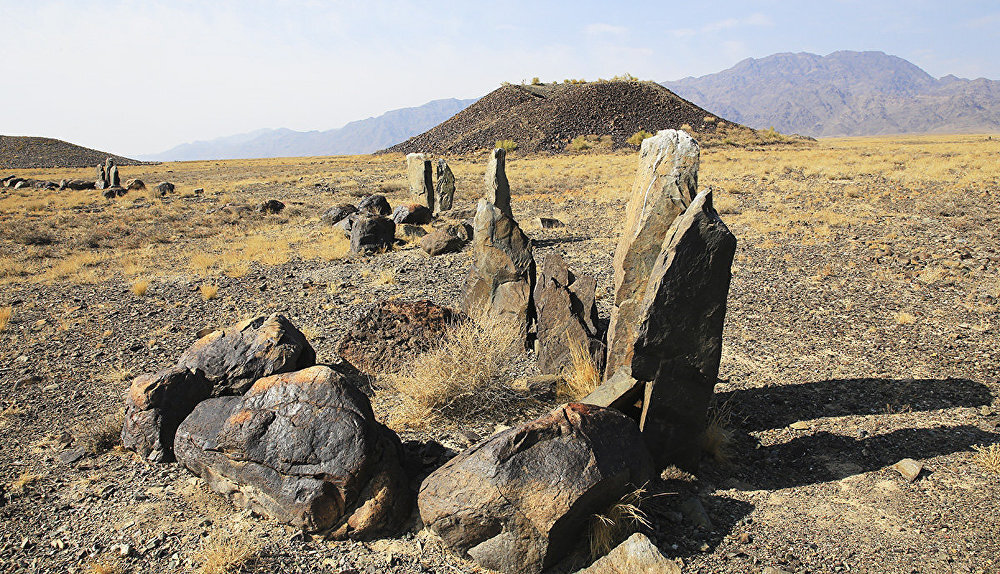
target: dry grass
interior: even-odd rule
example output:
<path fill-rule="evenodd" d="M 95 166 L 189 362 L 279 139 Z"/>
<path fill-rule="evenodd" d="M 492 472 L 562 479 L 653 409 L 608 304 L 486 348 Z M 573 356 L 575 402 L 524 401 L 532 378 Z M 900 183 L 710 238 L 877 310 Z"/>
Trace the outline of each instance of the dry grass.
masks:
<path fill-rule="evenodd" d="M 201 574 L 223 574 L 235 572 L 251 561 L 259 552 L 261 547 L 258 542 L 250 539 L 246 536 L 234 535 L 227 535 L 217 531 L 205 540 L 193 557 L 195 562 L 201 565 L 197 571 Z"/>
<path fill-rule="evenodd" d="M 150 281 L 146 279 L 138 279 L 132 283 L 131 289 L 134 294 L 140 297 L 144 296 L 147 292 L 150 285 Z"/>
<path fill-rule="evenodd" d="M 916 317 L 908 312 L 898 312 L 893 315 L 894 322 L 898 325 L 913 325 L 916 321 Z"/>
<path fill-rule="evenodd" d="M 10 483 L 10 491 L 16 494 L 20 494 L 26 491 L 30 486 L 38 481 L 42 478 L 42 475 L 27 471 L 23 471 L 15 480 Z"/>
<path fill-rule="evenodd" d="M 4 307 L 0 307 L 0 331 L 4 331 L 8 325 L 13 315 L 13 306 L 6 306 Z"/>
<path fill-rule="evenodd" d="M 84 572 L 87 574 L 123 574 L 124 571 L 121 565 L 112 559 L 102 558 L 103 559 L 88 563 L 85 567 Z"/>
<path fill-rule="evenodd" d="M 651 525 L 646 514 L 641 508 L 646 492 L 644 488 L 639 488 L 626 494 L 622 498 L 603 513 L 592 515 L 589 534 L 589 545 L 591 557 L 595 559 L 606 554 L 640 528 L 649 528 Z"/>
<path fill-rule="evenodd" d="M 392 384 L 400 395 L 402 403 L 393 423 L 421 427 L 439 420 L 463 421 L 487 414 L 503 407 L 514 395 L 508 387 L 512 356 L 521 344 L 522 326 L 513 321 L 489 319 L 482 313 L 473 318 L 453 325 L 446 334 L 440 346 L 417 357 L 410 366 L 392 380 Z"/>
<path fill-rule="evenodd" d="M 396 283 L 396 273 L 394 269 L 383 269 L 373 281 L 373 285 L 391 285 Z"/>
<path fill-rule="evenodd" d="M 120 410 L 112 414 L 107 415 L 78 428 L 77 433 L 79 445 L 90 455 L 100 455 L 110 450 L 120 442 L 122 429 L 125 418 L 124 410 Z"/>
<path fill-rule="evenodd" d="M 215 285 L 201 285 L 199 289 L 201 294 L 202 298 L 207 301 L 216 298 L 219 288 Z"/>
<path fill-rule="evenodd" d="M 570 339 L 568 343 L 571 356 L 571 365 L 563 374 L 563 383 L 557 389 L 557 395 L 566 400 L 578 400 L 590 394 L 600 383 L 601 375 L 588 349 L 575 339 Z"/>
<path fill-rule="evenodd" d="M 1000 444 L 994 443 L 987 446 L 975 445 L 972 448 L 976 453 L 973 458 L 974 462 L 986 471 L 996 474 L 1000 474 Z"/>
<path fill-rule="evenodd" d="M 701 437 L 701 446 L 703 451 L 718 462 L 725 463 L 731 461 L 733 444 L 732 418 L 733 408 L 731 402 L 727 401 L 719 405 L 715 405 L 709 410 L 707 426 Z"/>

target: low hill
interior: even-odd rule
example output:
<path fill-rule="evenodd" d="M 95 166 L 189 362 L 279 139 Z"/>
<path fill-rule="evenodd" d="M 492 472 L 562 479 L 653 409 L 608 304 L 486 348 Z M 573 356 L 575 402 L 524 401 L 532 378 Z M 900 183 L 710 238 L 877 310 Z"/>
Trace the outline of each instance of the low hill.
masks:
<path fill-rule="evenodd" d="M 450 119 L 419 135 L 384 150 L 380 153 L 401 152 L 464 153 L 493 148 L 498 140 L 510 140 L 516 143 L 518 150 L 530 152 L 562 152 L 578 136 L 610 136 L 612 148 L 624 147 L 631 136 L 641 130 L 655 132 L 662 129 L 687 127 L 698 136 L 735 132 L 752 132 L 746 128 L 719 118 L 715 114 L 693 104 L 654 82 L 640 81 L 604 81 L 579 84 L 503 85 Z"/>
<path fill-rule="evenodd" d="M 791 132 L 814 136 L 855 136 L 906 133 L 976 133 L 1000 131 L 1000 82 L 984 79 L 969 80 L 948 75 L 938 80 L 907 60 L 880 52 L 839 51 L 825 56 L 807 53 L 781 53 L 758 59 L 749 58 L 722 72 L 663 83 L 669 89 L 734 121 L 759 129 L 772 126 L 782 132 Z"/>
<path fill-rule="evenodd" d="M 40 168 L 83 167 L 95 166 L 99 163 L 103 163 L 107 157 L 112 157 L 118 165 L 128 166 L 133 165 L 142 165 L 140 161 L 76 145 L 60 140 L 50 138 L 23 136 L 8 136 L 0 135 L 0 169 Z"/>
<path fill-rule="evenodd" d="M 351 122 L 340 128 L 322 131 L 298 131 L 287 129 L 261 129 L 253 132 L 204 141 L 182 144 L 164 152 L 142 157 L 147 160 L 174 161 L 216 159 L 236 159 L 338 155 L 351 155 L 369 153 L 404 140 L 436 125 L 472 104 L 476 99 L 462 100 L 452 98 L 432 101 L 422 106 L 393 110 L 376 117 Z"/>

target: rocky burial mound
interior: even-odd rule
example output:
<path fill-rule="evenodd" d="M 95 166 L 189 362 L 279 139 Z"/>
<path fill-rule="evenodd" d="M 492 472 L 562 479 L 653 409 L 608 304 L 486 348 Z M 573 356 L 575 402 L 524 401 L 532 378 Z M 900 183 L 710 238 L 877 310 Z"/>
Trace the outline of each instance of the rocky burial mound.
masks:
<path fill-rule="evenodd" d="M 464 153 L 493 148 L 500 139 L 516 143 L 518 150 L 530 152 L 564 152 L 574 139 L 583 136 L 610 136 L 613 148 L 624 147 L 631 136 L 642 130 L 654 133 L 663 129 L 684 129 L 700 135 L 713 134 L 720 130 L 754 132 L 748 128 L 726 121 L 680 97 L 656 83 L 641 81 L 612 81 L 576 84 L 505 85 L 487 95 L 450 119 L 426 132 L 379 153 L 398 152 Z"/>
<path fill-rule="evenodd" d="M 115 164 L 127 166 L 143 165 L 139 161 L 76 145 L 60 140 L 50 138 L 21 136 L 8 136 L 0 135 L 0 168 L 17 169 L 75 167 L 88 167 L 105 162 L 106 157 L 111 157 Z"/>

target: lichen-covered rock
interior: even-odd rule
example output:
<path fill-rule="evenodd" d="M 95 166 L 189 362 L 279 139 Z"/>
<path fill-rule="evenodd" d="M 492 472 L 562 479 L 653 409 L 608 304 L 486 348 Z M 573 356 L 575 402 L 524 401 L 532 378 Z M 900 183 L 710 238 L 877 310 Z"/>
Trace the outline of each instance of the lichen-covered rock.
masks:
<path fill-rule="evenodd" d="M 202 402 L 179 427 L 175 444 L 178 461 L 205 480 L 213 490 L 229 497 L 235 503 L 310 532 L 331 531 L 333 538 L 364 538 L 395 533 L 412 509 L 412 497 L 402 465 L 402 447 L 396 434 L 376 421 L 367 397 L 327 366 L 315 366 L 298 372 L 275 375 L 258 380 L 244 396 L 215 398 Z"/>
<path fill-rule="evenodd" d="M 200 370 L 191 370 L 176 366 L 154 374 L 144 374 L 134 379 L 126 396 L 126 414 L 121 436 L 124 448 L 134 451 L 150 462 L 165 462 L 173 460 L 174 436 L 179 425 L 191 412 L 197 404 L 211 396 L 212 384 Z"/>
<path fill-rule="evenodd" d="M 500 433 L 454 457 L 422 482 L 417 503 L 422 521 L 451 548 L 472 558 L 484 567 L 507 573 L 537 573 L 559 562 L 585 535 L 592 514 L 603 512 L 625 494 L 653 478 L 652 460 L 633 421 L 615 410 L 573 403 L 559 407 L 544 417 Z"/>
<path fill-rule="evenodd" d="M 396 370 L 417 355 L 427 351 L 441 342 L 450 324 L 459 319 L 459 315 L 451 309 L 436 305 L 429 301 L 381 301 L 366 312 L 353 323 L 339 344 L 338 351 L 342 358 L 359 370 L 372 375 Z"/>
<path fill-rule="evenodd" d="M 456 188 L 454 175 L 452 171 L 445 160 L 442 157 L 437 164 L 437 181 L 434 198 L 435 198 L 434 213 L 437 214 L 452 209 L 454 196 Z"/>

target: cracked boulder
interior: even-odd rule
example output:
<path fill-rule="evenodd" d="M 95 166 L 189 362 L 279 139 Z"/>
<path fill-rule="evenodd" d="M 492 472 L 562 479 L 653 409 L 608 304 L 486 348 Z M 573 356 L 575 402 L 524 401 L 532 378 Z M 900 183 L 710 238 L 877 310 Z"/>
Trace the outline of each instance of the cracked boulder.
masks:
<path fill-rule="evenodd" d="M 173 447 L 176 430 L 185 417 L 194 409 L 197 404 L 211 396 L 212 384 L 201 370 L 192 370 L 175 366 L 155 374 L 144 374 L 133 380 L 126 398 L 126 412 L 121 437 L 124 448 L 134 451 L 149 462 L 167 462 L 173 460 Z"/>
<path fill-rule="evenodd" d="M 448 547 L 473 559 L 484 567 L 507 573 L 537 573 L 556 564 L 587 536 L 592 514 L 601 513 L 627 493 L 653 478 L 653 464 L 634 421 L 614 410 L 570 402 L 539 419 L 505 431 L 459 454 L 423 480 L 417 502 L 422 520 Z"/>
<path fill-rule="evenodd" d="M 201 402 L 179 428 L 175 444 L 178 461 L 205 480 L 211 489 L 227 497 L 235 504 L 309 532 L 327 532 L 334 538 L 364 539 L 395 533 L 409 516 L 413 498 L 402 465 L 402 446 L 396 434 L 375 420 L 368 398 L 327 366 L 315 366 L 298 372 L 275 375 L 258 380 L 244 396 L 215 398 Z"/>

